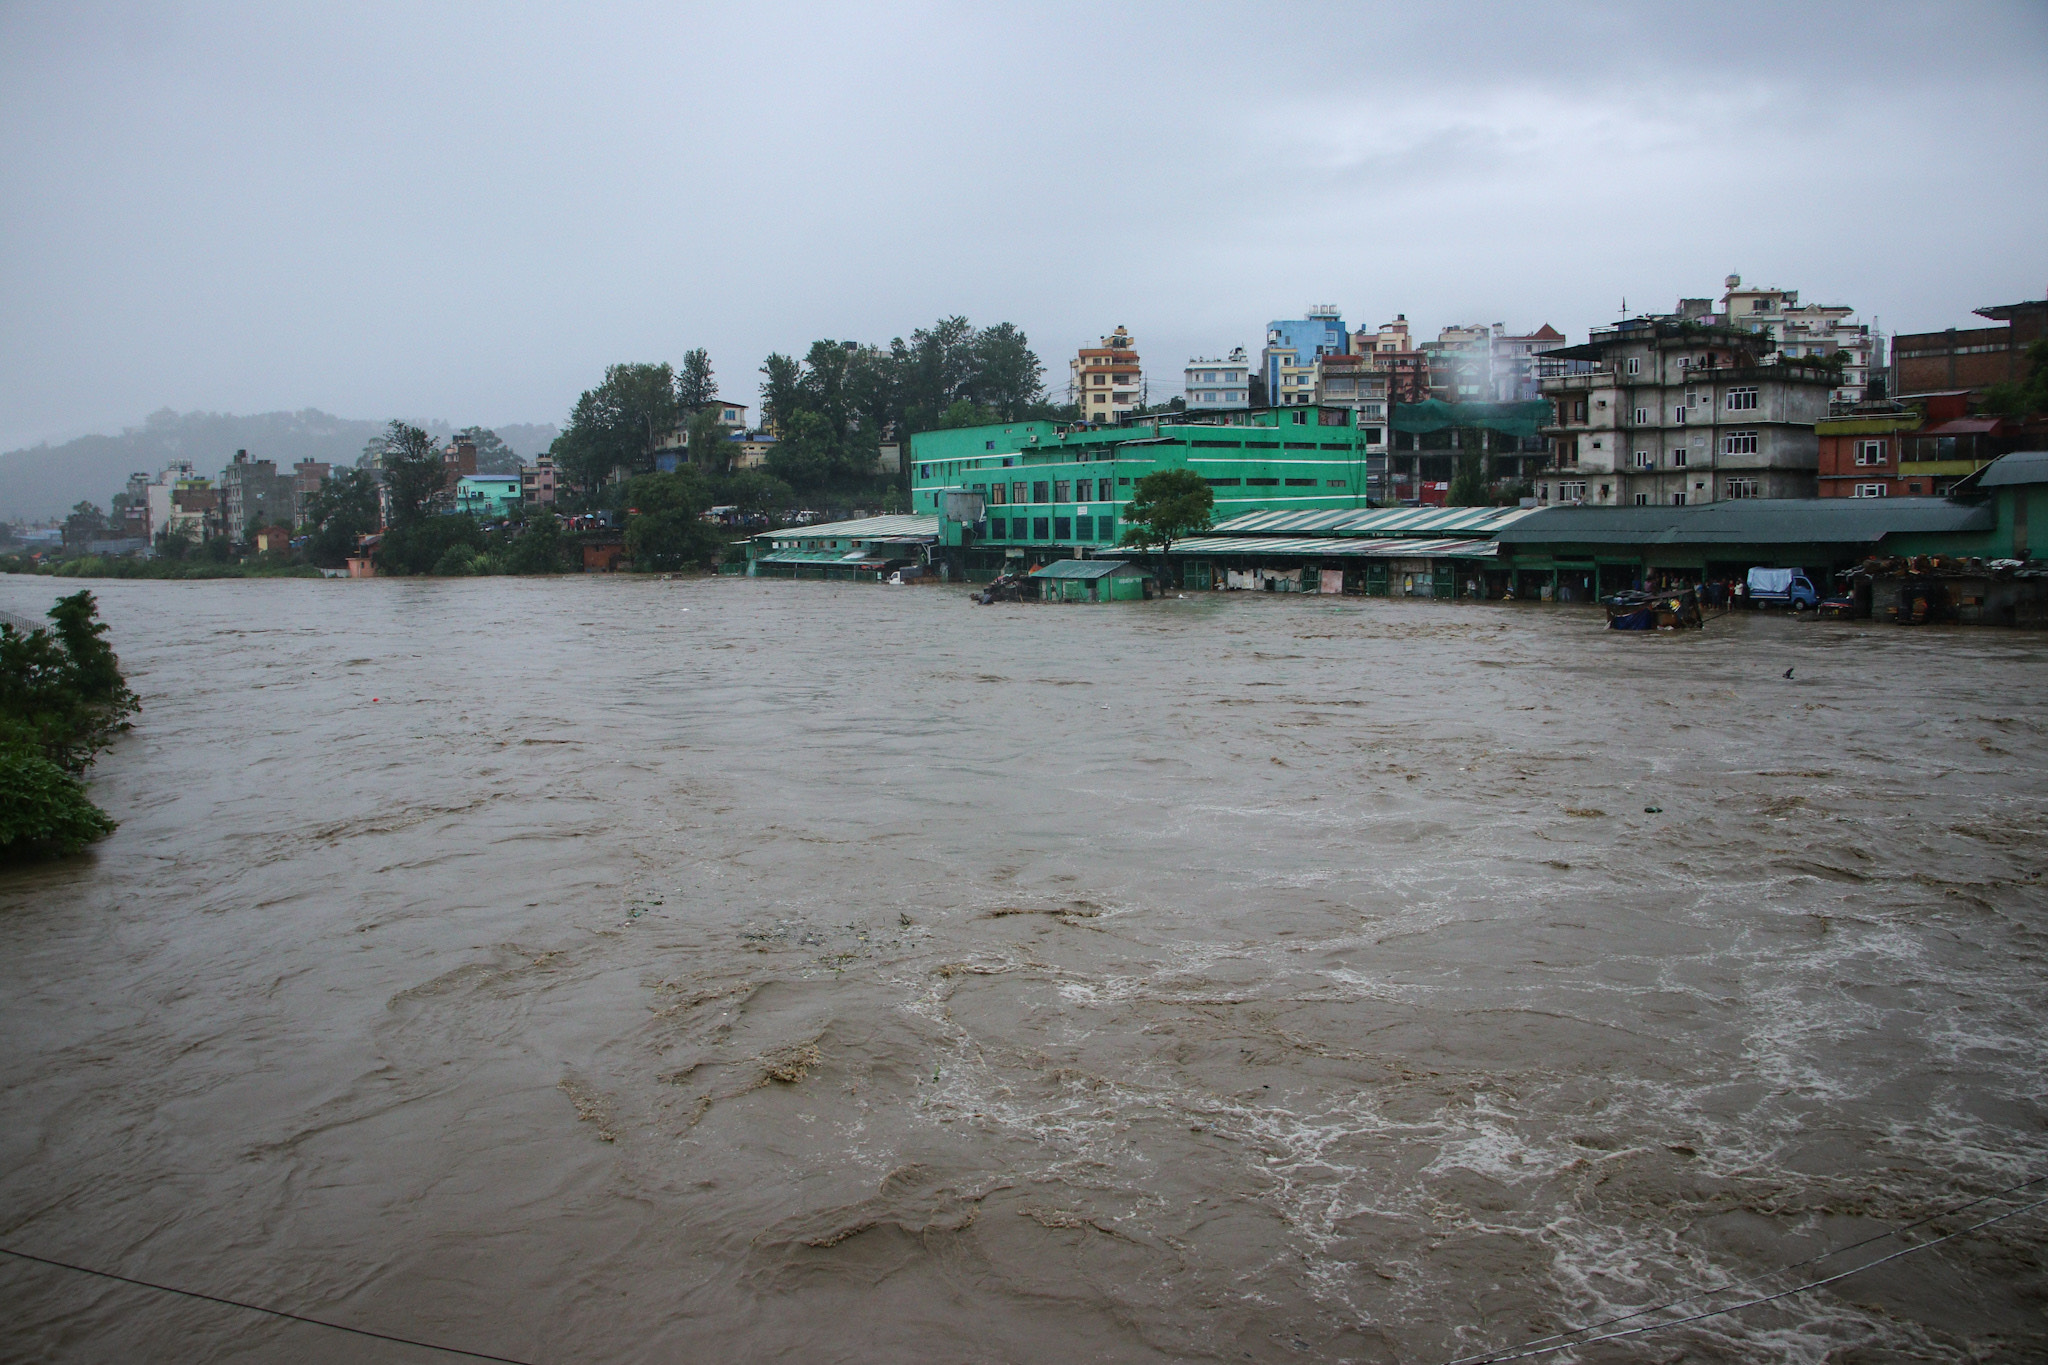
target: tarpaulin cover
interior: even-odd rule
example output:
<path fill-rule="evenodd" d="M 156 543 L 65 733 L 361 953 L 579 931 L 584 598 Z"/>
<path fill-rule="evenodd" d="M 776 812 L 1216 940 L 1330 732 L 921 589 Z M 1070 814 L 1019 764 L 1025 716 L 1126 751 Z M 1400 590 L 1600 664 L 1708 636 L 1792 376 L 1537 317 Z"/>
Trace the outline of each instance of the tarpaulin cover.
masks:
<path fill-rule="evenodd" d="M 1394 403 L 1390 424 L 1395 431 L 1414 434 L 1434 432 L 1456 427 L 1483 428 L 1518 437 L 1534 437 L 1550 416 L 1552 406 L 1546 401 L 1449 403 L 1433 399 L 1418 403 Z"/>

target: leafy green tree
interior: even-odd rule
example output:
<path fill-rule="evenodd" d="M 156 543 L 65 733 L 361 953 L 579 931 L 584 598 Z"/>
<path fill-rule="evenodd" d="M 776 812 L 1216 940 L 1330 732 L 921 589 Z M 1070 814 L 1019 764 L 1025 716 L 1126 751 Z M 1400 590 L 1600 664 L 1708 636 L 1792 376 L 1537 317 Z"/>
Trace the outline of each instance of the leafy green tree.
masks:
<path fill-rule="evenodd" d="M 678 425 L 681 409 L 677 398 L 675 373 L 668 364 L 621 364 L 608 367 L 600 385 L 580 395 L 563 434 L 552 449 L 557 465 L 577 482 L 595 488 L 611 478 L 615 470 L 638 472 L 650 466 L 655 443 Z"/>
<path fill-rule="evenodd" d="M 1486 434 L 1483 428 L 1460 428 L 1460 444 L 1454 467 L 1453 477 L 1446 495 L 1447 505 L 1464 507 L 1489 505 L 1491 500 L 1486 469 Z"/>
<path fill-rule="evenodd" d="M 736 447 L 729 437 L 728 428 L 721 422 L 718 409 L 713 405 L 697 409 L 689 418 L 686 427 L 686 453 L 691 463 L 705 473 L 720 474 L 726 472 Z"/>
<path fill-rule="evenodd" d="M 778 431 L 794 414 L 807 406 L 803 390 L 803 373 L 801 364 L 792 357 L 778 353 L 771 353 L 760 369 L 763 379 L 761 390 L 763 427 Z"/>
<path fill-rule="evenodd" d="M 487 548 L 480 526 L 470 513 L 458 513 L 420 518 L 387 529 L 375 552 L 376 562 L 386 573 L 406 575 L 435 573 L 452 547 L 465 546 L 473 555 Z"/>
<path fill-rule="evenodd" d="M 157 534 L 154 544 L 156 554 L 161 558 L 174 563 L 187 559 L 198 541 L 189 522 L 179 522 L 166 528 Z"/>
<path fill-rule="evenodd" d="M 26 748 L 70 773 L 82 772 L 119 731 L 127 727 L 126 717 L 139 708 L 104 637 L 107 627 L 97 619 L 96 601 L 88 590 L 60 599 L 48 613 L 54 625 L 24 632 L 0 622 L 0 748 Z"/>
<path fill-rule="evenodd" d="M 516 534 L 509 535 L 500 554 L 503 571 L 510 574 L 550 574 L 575 571 L 579 566 L 577 548 L 561 531 L 559 522 L 554 515 L 542 512 L 528 519 Z"/>
<path fill-rule="evenodd" d="M 701 513 L 710 506 L 710 487 L 695 469 L 638 476 L 623 483 L 617 490 L 619 504 L 626 513 L 625 548 L 637 571 L 670 571 L 695 567 L 716 559 L 724 544 L 718 529 L 701 520 Z"/>
<path fill-rule="evenodd" d="M 787 483 L 762 470 L 750 469 L 737 472 L 728 477 L 718 489 L 718 503 L 734 505 L 744 513 L 756 513 L 774 516 L 795 505 L 795 494 Z"/>
<path fill-rule="evenodd" d="M 967 396 L 995 413 L 998 421 L 1020 420 L 1042 395 L 1044 367 L 1029 346 L 1026 335 L 1011 323 L 1003 322 L 975 333 L 969 344 L 971 376 L 966 385 Z"/>
<path fill-rule="evenodd" d="M 1140 478 L 1134 486 L 1132 498 L 1125 510 L 1127 525 L 1121 544 L 1141 548 L 1157 546 L 1163 555 L 1176 540 L 1209 527 L 1213 515 L 1214 499 L 1212 490 L 1200 475 L 1183 467 L 1156 471 Z"/>
<path fill-rule="evenodd" d="M 2048 336 L 2032 342 L 2025 353 L 2028 366 L 2027 375 L 2021 380 L 1988 385 L 1984 393 L 1983 410 L 1994 415 L 2017 418 L 2048 412 Z"/>
<path fill-rule="evenodd" d="M 937 416 L 934 422 L 935 429 L 956 429 L 999 422 L 1003 419 L 996 410 L 963 398 L 955 401 Z"/>
<path fill-rule="evenodd" d="M 698 348 L 686 352 L 675 380 L 676 399 L 682 412 L 691 412 L 716 400 L 718 391 L 708 351 Z"/>
<path fill-rule="evenodd" d="M 368 470 L 335 468 L 307 500 L 306 517 L 313 530 L 307 556 L 315 564 L 329 568 L 340 568 L 347 558 L 355 554 L 361 538 L 373 532 L 379 524 L 380 501 L 375 479 Z"/>
<path fill-rule="evenodd" d="M 381 466 L 389 501 L 391 528 L 405 528 L 432 515 L 443 501 L 446 488 L 446 464 L 435 442 L 426 431 L 394 419 L 385 432 Z"/>
<path fill-rule="evenodd" d="M 781 424 L 781 437 L 769 452 L 766 463 L 771 474 L 798 489 L 818 489 L 830 484 L 836 471 L 835 443 L 829 420 L 821 413 L 807 408 L 796 412 Z"/>
<path fill-rule="evenodd" d="M 91 540 L 104 538 L 107 528 L 107 516 L 91 501 L 80 501 L 72 509 L 63 526 L 63 543 L 68 547 L 82 547 Z"/>

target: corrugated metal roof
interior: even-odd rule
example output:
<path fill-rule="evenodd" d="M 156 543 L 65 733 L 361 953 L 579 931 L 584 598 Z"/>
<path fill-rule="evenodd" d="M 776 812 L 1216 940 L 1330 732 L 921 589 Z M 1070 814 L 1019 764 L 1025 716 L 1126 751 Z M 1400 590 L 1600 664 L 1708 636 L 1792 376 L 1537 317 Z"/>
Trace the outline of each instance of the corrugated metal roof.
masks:
<path fill-rule="evenodd" d="M 1982 471 L 1976 482 L 1977 487 L 1993 487 L 2048 482 L 2048 451 L 2025 451 L 2010 453 L 1999 458 Z"/>
<path fill-rule="evenodd" d="M 1097 579 L 1109 576 L 1119 570 L 1131 567 L 1127 561 L 1111 560 L 1084 560 L 1069 559 L 1054 561 L 1032 571 L 1028 576 L 1038 578 L 1083 579 Z"/>
<path fill-rule="evenodd" d="M 1693 506 L 1561 507 L 1542 509 L 1498 532 L 1503 545 L 1586 544 L 1873 544 L 1892 533 L 1945 533 L 1993 529 L 1996 517 L 1991 508 L 1935 498 L 1738 499 Z"/>
<path fill-rule="evenodd" d="M 757 558 L 755 563 L 804 564 L 836 564 L 854 566 L 865 564 L 879 565 L 886 557 L 871 550 L 844 551 L 836 550 L 780 550 Z"/>
<path fill-rule="evenodd" d="M 1347 536 L 1383 536 L 1406 535 L 1429 536 L 1490 534 L 1540 510 L 1515 507 L 1469 507 L 1447 508 L 1415 507 L 1370 509 L 1365 508 L 1253 512 L 1230 517 L 1211 528 L 1213 533 L 1222 535 L 1314 533 Z"/>
<path fill-rule="evenodd" d="M 777 531 L 760 533 L 751 539 L 852 539 L 898 541 L 937 540 L 938 520 L 936 516 L 891 514 L 845 521 L 786 527 Z"/>
<path fill-rule="evenodd" d="M 1497 554 L 1496 542 L 1486 539 L 1401 537 L 1385 538 L 1252 536 L 1248 537 L 1200 536 L 1175 541 L 1170 549 L 1173 554 L 1268 555 L 1283 557 L 1490 558 Z"/>

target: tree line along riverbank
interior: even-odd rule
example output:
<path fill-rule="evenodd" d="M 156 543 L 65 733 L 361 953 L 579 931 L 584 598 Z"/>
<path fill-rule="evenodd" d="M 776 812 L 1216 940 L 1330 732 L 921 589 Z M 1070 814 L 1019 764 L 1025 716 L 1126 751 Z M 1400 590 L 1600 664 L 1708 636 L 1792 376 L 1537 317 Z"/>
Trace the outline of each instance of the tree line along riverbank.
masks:
<path fill-rule="evenodd" d="M 127 685 L 89 590 L 59 599 L 48 613 L 49 627 L 0 620 L 0 862 L 68 855 L 112 831 L 115 822 L 87 798 L 83 777 L 96 758 L 129 723 L 140 702 Z"/>

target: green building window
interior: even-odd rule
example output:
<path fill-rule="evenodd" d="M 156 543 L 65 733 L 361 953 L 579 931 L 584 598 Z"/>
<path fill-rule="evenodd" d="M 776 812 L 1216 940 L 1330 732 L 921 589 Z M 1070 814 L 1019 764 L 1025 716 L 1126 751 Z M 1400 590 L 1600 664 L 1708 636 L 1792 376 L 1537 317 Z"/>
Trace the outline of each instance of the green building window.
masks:
<path fill-rule="evenodd" d="M 1054 481 L 1054 488 L 1052 501 L 1059 503 L 1071 502 L 1071 482 L 1064 480 Z"/>
<path fill-rule="evenodd" d="M 1027 485 L 1022 482 L 1016 482 L 1011 485 L 1011 502 L 1021 504 L 1027 502 Z"/>
<path fill-rule="evenodd" d="M 1284 481 L 1287 487 L 1315 487 L 1316 480 L 1309 478 L 1289 478 Z"/>
<path fill-rule="evenodd" d="M 992 518 L 989 524 L 990 528 L 989 538 L 999 540 L 1007 538 L 1007 529 L 1006 520 L 1002 518 Z"/>
<path fill-rule="evenodd" d="M 1098 501 L 1110 501 L 1113 497 L 1113 487 L 1112 480 L 1108 478 L 1098 479 Z"/>
<path fill-rule="evenodd" d="M 1091 541 L 1095 539 L 1094 532 L 1094 519 L 1090 517 L 1077 517 L 1075 521 L 1075 540 L 1080 541 Z"/>
<path fill-rule="evenodd" d="M 1244 480 L 1245 486 L 1255 486 L 1260 487 L 1277 486 L 1279 482 L 1278 478 L 1268 477 L 1251 477 Z"/>
<path fill-rule="evenodd" d="M 1035 503 L 1044 503 L 1050 500 L 1048 496 L 1049 486 L 1046 481 L 1037 481 L 1032 484 L 1032 496 L 1031 501 Z"/>
<path fill-rule="evenodd" d="M 1072 519 L 1068 517 L 1054 517 L 1053 522 L 1053 539 L 1063 541 L 1071 539 L 1073 535 L 1072 526 Z"/>
<path fill-rule="evenodd" d="M 1033 539 L 1041 542 L 1050 538 L 1049 519 L 1045 517 L 1037 517 L 1032 519 L 1033 533 Z"/>

